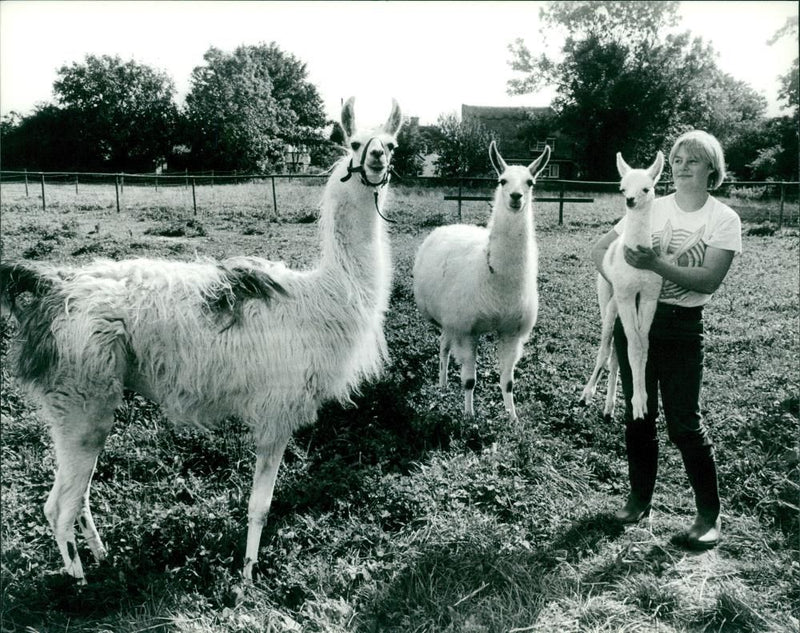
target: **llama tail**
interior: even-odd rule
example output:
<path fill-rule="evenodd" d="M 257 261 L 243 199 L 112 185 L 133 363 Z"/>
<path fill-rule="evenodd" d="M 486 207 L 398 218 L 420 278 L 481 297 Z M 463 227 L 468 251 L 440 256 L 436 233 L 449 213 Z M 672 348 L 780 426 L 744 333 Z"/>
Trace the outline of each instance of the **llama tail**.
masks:
<path fill-rule="evenodd" d="M 16 300 L 19 295 L 29 292 L 35 295 L 40 295 L 50 290 L 50 280 L 45 277 L 35 270 L 24 265 L 15 263 L 1 263 L 0 268 L 0 316 L 18 316 Z"/>

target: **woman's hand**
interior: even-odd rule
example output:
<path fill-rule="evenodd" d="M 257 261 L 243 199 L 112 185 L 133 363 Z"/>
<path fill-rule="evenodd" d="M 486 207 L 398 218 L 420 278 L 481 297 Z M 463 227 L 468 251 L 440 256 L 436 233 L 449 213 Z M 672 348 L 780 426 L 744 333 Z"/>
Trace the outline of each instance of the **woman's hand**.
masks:
<path fill-rule="evenodd" d="M 623 246 L 623 250 L 625 261 L 634 268 L 655 271 L 659 258 L 658 254 L 651 248 L 638 245 L 635 250 L 627 246 Z"/>

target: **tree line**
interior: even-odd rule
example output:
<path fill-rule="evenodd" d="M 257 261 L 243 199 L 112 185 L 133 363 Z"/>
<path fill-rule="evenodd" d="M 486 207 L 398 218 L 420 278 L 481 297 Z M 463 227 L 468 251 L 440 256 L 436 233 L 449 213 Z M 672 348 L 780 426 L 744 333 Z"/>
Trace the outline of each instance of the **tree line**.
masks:
<path fill-rule="evenodd" d="M 648 163 L 657 149 L 668 150 L 672 140 L 685 129 L 702 128 L 717 136 L 725 147 L 729 170 L 741 180 L 798 179 L 798 59 L 781 78 L 780 98 L 790 113 L 781 117 L 766 118 L 766 100 L 749 86 L 718 69 L 713 46 L 688 32 L 676 33 L 678 2 L 573 1 L 548 3 L 541 11 L 542 51 L 531 51 L 522 39 L 509 44 L 511 70 L 517 75 L 507 83 L 509 94 L 526 94 L 548 85 L 557 87 L 551 114 L 533 116 L 518 130 L 521 139 L 538 140 L 557 130 L 572 139 L 584 178 L 596 180 L 615 180 L 614 155 L 619 150 L 633 163 Z M 53 88 L 55 103 L 39 104 L 28 117 L 11 112 L 0 123 L 0 162 L 5 170 L 148 172 L 165 163 L 173 170 L 264 173 L 284 170 L 284 148 L 288 145 L 307 149 L 313 166 L 326 170 L 341 153 L 342 132 L 337 123 L 326 119 L 318 89 L 309 82 L 305 63 L 273 44 L 244 45 L 228 53 L 211 46 L 191 75 L 184 106 L 176 105 L 174 80 L 161 71 L 117 57 L 87 55 L 83 61 L 59 67 Z M 463 121 L 454 113 L 442 113 L 434 126 L 420 126 L 411 120 L 401 129 L 394 167 L 402 176 L 419 174 L 425 154 L 436 153 L 435 171 L 439 176 L 490 175 L 487 148 L 492 135 L 476 121 Z M 797 18 L 789 21 L 773 38 L 797 37 Z M 543 52 L 553 33 L 558 37 L 557 54 Z"/>

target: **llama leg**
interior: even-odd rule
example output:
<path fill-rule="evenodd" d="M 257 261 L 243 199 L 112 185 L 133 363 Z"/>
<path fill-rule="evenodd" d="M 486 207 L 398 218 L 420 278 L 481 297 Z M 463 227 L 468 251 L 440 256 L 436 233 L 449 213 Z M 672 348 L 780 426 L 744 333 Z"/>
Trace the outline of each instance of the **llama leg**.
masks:
<path fill-rule="evenodd" d="M 498 353 L 500 360 L 500 386 L 503 397 L 505 408 L 512 422 L 517 422 L 518 419 L 515 408 L 513 395 L 514 377 L 514 371 L 516 364 L 521 356 L 522 350 L 522 339 L 514 337 L 503 337 L 498 342 Z"/>
<path fill-rule="evenodd" d="M 474 417 L 473 394 L 476 382 L 476 357 L 477 339 L 469 337 L 458 340 L 458 354 L 462 363 L 461 368 L 461 381 L 464 394 L 464 412 L 466 417 L 470 418 Z"/>
<path fill-rule="evenodd" d="M 617 313 L 616 301 L 609 301 L 606 306 L 603 318 L 602 325 L 600 345 L 598 349 L 595 366 L 589 380 L 584 388 L 579 402 L 582 404 L 588 404 L 595 395 L 597 382 L 601 372 L 606 365 L 613 353 L 612 341 L 613 337 L 613 328 Z"/>
<path fill-rule="evenodd" d="M 447 387 L 447 377 L 449 365 L 450 353 L 450 340 L 443 331 L 440 337 L 439 372 L 439 387 L 442 392 L 446 391 Z"/>
<path fill-rule="evenodd" d="M 65 565 L 65 572 L 85 585 L 85 577 L 75 538 L 74 523 L 80 511 L 83 520 L 81 526 L 95 556 L 104 555 L 104 549 L 88 508 L 88 488 L 97 458 L 113 423 L 113 410 L 101 414 L 87 417 L 84 411 L 60 417 L 52 426 L 58 467 L 54 483 L 45 505 L 45 514 L 53 530 L 58 547 Z"/>
<path fill-rule="evenodd" d="M 89 482 L 83 500 L 83 505 L 78 517 L 78 523 L 83 536 L 91 550 L 96 562 L 102 562 L 107 556 L 107 551 L 96 528 L 90 508 L 89 500 L 91 484 L 91 478 L 94 471 L 93 467 Z"/>
<path fill-rule="evenodd" d="M 635 401 L 631 401 L 634 406 L 634 419 L 644 419 L 647 413 L 646 368 L 649 351 L 649 332 L 657 305 L 657 300 L 646 300 L 643 296 L 636 311 L 638 342 L 637 348 L 638 354 L 638 371 L 633 375 L 640 379 L 640 388 L 638 392 L 640 396 L 639 404 L 639 413 L 637 413 Z M 637 393 L 636 383 L 634 381 L 634 398 Z"/>
<path fill-rule="evenodd" d="M 253 478 L 253 485 L 248 506 L 248 524 L 247 539 L 243 572 L 245 580 L 252 581 L 252 569 L 257 560 L 262 530 L 266 522 L 270 507 L 278 470 L 288 441 L 288 437 L 262 448 L 258 452 Z"/>
<path fill-rule="evenodd" d="M 645 352 L 642 348 L 642 338 L 638 328 L 639 320 L 634 302 L 618 303 L 619 316 L 623 326 L 627 340 L 627 350 L 629 363 L 631 368 L 633 393 L 631 400 L 633 420 L 643 420 L 646 412 L 646 402 L 647 398 L 644 373 L 646 361 Z"/>
<path fill-rule="evenodd" d="M 608 375 L 606 399 L 604 409 L 604 421 L 609 422 L 613 419 L 616 397 L 619 369 L 619 362 L 615 351 L 612 345 L 608 363 L 609 373 Z"/>

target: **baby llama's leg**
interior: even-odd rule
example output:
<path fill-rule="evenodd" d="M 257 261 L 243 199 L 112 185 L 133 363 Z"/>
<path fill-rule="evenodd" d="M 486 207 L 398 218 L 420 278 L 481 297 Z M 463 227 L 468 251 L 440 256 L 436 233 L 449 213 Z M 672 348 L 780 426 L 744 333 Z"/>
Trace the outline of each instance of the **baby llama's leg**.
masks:
<path fill-rule="evenodd" d="M 649 332 L 657 306 L 657 300 L 641 297 L 637 310 L 637 323 L 638 343 L 637 347 L 639 355 L 638 362 L 638 371 L 633 375 L 639 378 L 640 387 L 637 391 L 636 383 L 634 383 L 634 399 L 638 391 L 640 399 L 631 401 L 634 407 L 634 419 L 644 419 L 647 414 L 647 396 L 645 376 L 649 349 Z M 637 414 L 637 404 L 639 408 Z"/>
<path fill-rule="evenodd" d="M 257 450 L 257 458 L 253 478 L 253 485 L 248 507 L 248 524 L 247 539 L 243 572 L 243 576 L 248 582 L 252 580 L 253 567 L 258 558 L 258 553 L 262 531 L 267 519 L 273 495 L 276 478 L 288 440 L 284 438 Z"/>
<path fill-rule="evenodd" d="M 591 401 L 595 394 L 597 383 L 601 372 L 613 355 L 613 329 L 617 314 L 617 305 L 615 300 L 609 300 L 604 308 L 603 315 L 600 343 L 597 354 L 595 366 L 589 380 L 586 384 L 581 395 L 580 403 L 587 404 Z"/>
<path fill-rule="evenodd" d="M 54 412 L 55 407 L 51 407 L 52 430 L 58 467 L 54 483 L 45 505 L 45 514 L 53 530 L 65 567 L 66 573 L 76 578 L 81 584 L 85 584 L 85 575 L 76 544 L 74 525 L 79 513 L 82 533 L 86 537 L 95 557 L 101 560 L 106 554 L 89 509 L 89 485 L 98 456 L 114 423 L 113 407 L 96 408 L 87 410 L 77 406 L 67 409 L 59 406 L 60 413 Z"/>
<path fill-rule="evenodd" d="M 515 367 L 522 354 L 523 341 L 521 338 L 513 336 L 501 336 L 497 343 L 500 366 L 500 386 L 503 397 L 505 408 L 512 422 L 518 421 L 513 398 L 514 376 Z"/>
<path fill-rule="evenodd" d="M 613 340 L 608 362 L 608 375 L 606 399 L 604 409 L 604 422 L 611 422 L 614 414 L 619 370 L 619 364 L 617 356 L 613 346 Z"/>

